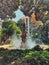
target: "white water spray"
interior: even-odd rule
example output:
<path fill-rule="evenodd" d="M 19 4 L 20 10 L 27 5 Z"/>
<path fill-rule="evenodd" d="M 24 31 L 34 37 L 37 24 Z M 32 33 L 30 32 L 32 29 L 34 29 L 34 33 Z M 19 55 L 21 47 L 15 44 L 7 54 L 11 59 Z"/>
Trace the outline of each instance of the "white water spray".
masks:
<path fill-rule="evenodd" d="M 12 37 L 12 41 L 11 39 L 12 43 L 12 48 L 15 49 L 21 49 L 21 42 L 22 42 L 21 38 L 18 39 L 16 35 L 16 33 L 14 33 Z M 27 38 L 25 45 L 25 49 L 30 49 L 34 47 L 35 45 L 36 47 L 36 44 L 35 40 L 30 39 L 32 38 Z M 23 42 L 23 44 L 24 44 L 24 43 Z M 23 48 L 23 47 L 22 46 L 22 48 Z"/>

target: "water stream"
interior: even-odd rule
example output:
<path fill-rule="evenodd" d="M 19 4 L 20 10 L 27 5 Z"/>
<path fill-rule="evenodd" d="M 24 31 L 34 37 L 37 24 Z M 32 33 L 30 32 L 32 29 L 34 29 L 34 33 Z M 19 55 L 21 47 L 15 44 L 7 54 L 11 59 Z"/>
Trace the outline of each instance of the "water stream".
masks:
<path fill-rule="evenodd" d="M 21 38 L 18 39 L 16 35 L 16 34 L 15 32 L 13 36 L 12 37 L 12 41 L 11 39 L 12 43 L 12 47 L 15 49 L 20 49 L 21 45 Z M 30 49 L 34 47 L 35 45 L 36 47 L 36 43 L 34 39 L 33 41 L 32 39 L 27 37 L 26 44 L 25 42 L 25 47 L 26 49 Z M 24 44 L 24 43 L 23 42 L 23 44 Z"/>

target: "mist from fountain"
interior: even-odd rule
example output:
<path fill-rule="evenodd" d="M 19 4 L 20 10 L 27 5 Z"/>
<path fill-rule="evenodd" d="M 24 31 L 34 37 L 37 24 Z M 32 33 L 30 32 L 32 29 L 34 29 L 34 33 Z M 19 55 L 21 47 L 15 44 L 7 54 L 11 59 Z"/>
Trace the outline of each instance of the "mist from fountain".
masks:
<path fill-rule="evenodd" d="M 13 49 L 20 49 L 21 43 L 21 38 L 17 38 L 16 32 L 15 32 L 12 37 L 12 40 L 11 41 Z"/>
<path fill-rule="evenodd" d="M 15 32 L 12 37 L 12 41 L 11 39 L 13 49 L 21 49 L 21 41 L 22 43 L 21 37 L 19 38 L 17 38 L 16 33 L 17 32 Z M 28 37 L 27 37 L 25 45 L 25 49 L 30 49 L 34 47 L 35 45 L 36 47 L 36 43 L 34 39 L 33 41 L 30 36 L 30 38 Z"/>

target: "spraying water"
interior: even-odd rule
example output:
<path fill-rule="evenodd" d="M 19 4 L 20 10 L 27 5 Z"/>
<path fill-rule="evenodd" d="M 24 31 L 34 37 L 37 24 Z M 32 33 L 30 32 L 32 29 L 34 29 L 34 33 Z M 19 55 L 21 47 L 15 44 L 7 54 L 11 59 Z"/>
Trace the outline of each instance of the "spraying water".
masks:
<path fill-rule="evenodd" d="M 16 32 L 15 32 L 12 37 L 12 41 L 11 39 L 13 49 L 20 49 L 21 43 L 21 38 L 18 39 L 16 35 Z"/>
<path fill-rule="evenodd" d="M 15 32 L 12 37 L 12 41 L 11 39 L 12 43 L 13 50 L 14 49 L 21 49 L 21 42 L 22 42 L 21 38 L 18 39 L 16 35 L 16 32 Z M 25 49 L 30 49 L 34 47 L 35 45 L 36 47 L 36 43 L 34 39 L 33 41 L 32 39 L 27 37 L 26 43 L 22 45 L 26 46 L 25 47 Z M 22 48 L 23 48 L 23 47 L 22 46 Z"/>
<path fill-rule="evenodd" d="M 35 40 L 33 39 L 32 41 L 31 37 L 29 38 L 27 38 L 26 44 L 26 48 L 29 49 L 30 49 L 37 45 Z"/>

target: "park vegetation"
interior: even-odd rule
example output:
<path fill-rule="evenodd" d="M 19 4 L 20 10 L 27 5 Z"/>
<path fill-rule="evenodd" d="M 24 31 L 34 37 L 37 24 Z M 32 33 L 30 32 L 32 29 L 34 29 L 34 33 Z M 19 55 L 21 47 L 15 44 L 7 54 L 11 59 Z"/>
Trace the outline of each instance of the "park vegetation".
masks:
<path fill-rule="evenodd" d="M 14 21 L 10 20 L 5 20 L 2 24 L 2 28 L 0 30 L 0 42 L 2 45 L 2 41 L 5 45 L 5 41 L 10 38 L 11 38 L 14 33 L 16 32 L 16 36 L 21 36 L 21 30 L 19 26 L 17 26 L 17 25 Z M 7 41 L 7 43 L 8 43 L 8 42 Z"/>
<path fill-rule="evenodd" d="M 19 49 L 15 50 L 11 50 L 3 49 L 4 48 L 0 49 L 0 64 L 3 65 L 49 65 L 49 48 L 43 51 L 43 49 L 39 46 L 38 45 L 33 48 L 31 49 L 26 50 L 28 49 L 24 50 L 17 50 Z"/>

